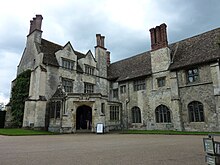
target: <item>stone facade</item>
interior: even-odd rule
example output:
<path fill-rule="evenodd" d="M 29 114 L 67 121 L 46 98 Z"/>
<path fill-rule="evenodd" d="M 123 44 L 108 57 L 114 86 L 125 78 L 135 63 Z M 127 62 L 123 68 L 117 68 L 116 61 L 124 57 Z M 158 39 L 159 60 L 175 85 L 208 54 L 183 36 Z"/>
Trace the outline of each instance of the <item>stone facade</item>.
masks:
<path fill-rule="evenodd" d="M 23 124 L 23 127 L 31 127 L 35 129 L 48 129 L 49 131 L 58 132 L 71 133 L 83 130 L 95 132 L 97 123 L 103 123 L 106 131 L 117 129 L 167 130 L 206 131 L 219 131 L 220 107 L 220 81 L 219 60 L 220 56 L 218 40 L 220 36 L 220 29 L 216 29 L 206 33 L 169 45 L 167 38 L 166 25 L 162 24 L 154 28 L 150 29 L 151 39 L 151 51 L 146 52 L 121 61 L 110 64 L 110 53 L 105 47 L 104 41 L 105 37 L 100 34 L 96 35 L 97 44 L 95 47 L 95 56 L 90 50 L 85 54 L 79 52 L 74 49 L 70 42 L 63 46 L 58 45 L 42 38 L 41 24 L 43 17 L 38 14 L 31 23 L 30 31 L 27 37 L 27 43 L 18 68 L 18 74 L 27 69 L 32 69 L 29 97 L 25 104 Z"/>

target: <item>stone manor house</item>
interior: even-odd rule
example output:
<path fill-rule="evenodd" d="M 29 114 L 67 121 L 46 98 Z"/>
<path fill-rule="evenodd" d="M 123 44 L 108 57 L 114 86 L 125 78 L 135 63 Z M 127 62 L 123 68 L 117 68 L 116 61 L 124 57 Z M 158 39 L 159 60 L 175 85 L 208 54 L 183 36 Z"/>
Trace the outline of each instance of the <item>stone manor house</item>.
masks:
<path fill-rule="evenodd" d="M 105 46 L 104 37 L 100 34 L 96 34 L 96 44 L 94 54 L 90 50 L 85 54 L 75 50 L 71 43 L 67 42 L 64 46 L 56 44 L 52 42 L 42 38 L 42 32 L 41 27 L 43 16 L 37 15 L 31 21 L 25 49 L 17 69 L 17 75 L 28 69 L 32 70 L 29 93 L 29 97 L 25 103 L 23 123 L 23 127 L 31 127 L 35 129 L 48 129 L 49 131 L 70 133 L 82 130 L 87 130 L 92 132 L 96 131 L 97 123 L 103 123 L 106 131 L 117 129 L 167 130 L 204 131 L 220 131 L 220 70 L 219 66 L 220 52 L 220 28 L 209 31 L 204 33 L 175 43 L 169 44 L 167 38 L 166 24 L 162 24 L 154 28 L 150 29 L 151 45 L 151 50 L 117 62 L 110 63 L 110 53 Z"/>

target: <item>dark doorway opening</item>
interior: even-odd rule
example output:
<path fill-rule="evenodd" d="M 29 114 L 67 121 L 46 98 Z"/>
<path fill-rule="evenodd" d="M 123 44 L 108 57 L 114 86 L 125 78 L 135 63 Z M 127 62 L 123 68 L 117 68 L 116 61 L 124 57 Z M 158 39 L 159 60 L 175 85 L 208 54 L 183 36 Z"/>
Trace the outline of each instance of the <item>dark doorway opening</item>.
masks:
<path fill-rule="evenodd" d="M 84 129 L 91 130 L 92 118 L 92 108 L 88 106 L 84 105 L 79 107 L 78 106 L 76 113 L 76 129 L 78 130 L 80 129 Z"/>
<path fill-rule="evenodd" d="M 0 128 L 4 128 L 5 122 L 6 111 L 0 111 Z"/>

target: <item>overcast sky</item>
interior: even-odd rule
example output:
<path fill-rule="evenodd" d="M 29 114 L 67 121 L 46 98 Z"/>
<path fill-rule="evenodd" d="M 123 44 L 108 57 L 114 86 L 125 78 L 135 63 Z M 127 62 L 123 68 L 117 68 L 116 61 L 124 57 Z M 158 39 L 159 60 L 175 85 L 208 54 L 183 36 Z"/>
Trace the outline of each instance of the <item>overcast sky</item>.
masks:
<path fill-rule="evenodd" d="M 8 103 L 9 99 L 11 82 L 16 76 L 16 70 L 26 43 L 26 37 L 29 31 L 30 20 L 37 14 L 42 14 L 43 18 L 42 28 L 43 32 L 43 38 L 64 46 L 69 40 L 75 50 L 85 53 L 89 50 L 94 51 L 94 47 L 96 43 L 95 34 L 100 33 L 105 36 L 105 46 L 111 53 L 111 63 L 141 53 L 150 49 L 150 44 L 149 29 L 163 23 L 167 23 L 168 37 L 168 42 L 173 43 L 210 30 L 220 27 L 220 20 L 219 16 L 220 8 L 220 0 L 128 0 L 6 0 L 1 2 L 0 7 L 0 78 L 0 102 Z"/>

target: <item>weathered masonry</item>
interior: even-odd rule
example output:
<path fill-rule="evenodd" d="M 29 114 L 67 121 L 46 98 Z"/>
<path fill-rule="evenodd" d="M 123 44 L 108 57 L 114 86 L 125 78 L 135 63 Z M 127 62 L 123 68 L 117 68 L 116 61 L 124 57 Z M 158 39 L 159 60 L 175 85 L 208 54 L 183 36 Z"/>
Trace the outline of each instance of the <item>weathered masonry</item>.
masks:
<path fill-rule="evenodd" d="M 220 50 L 220 29 L 215 29 L 193 37 L 172 44 L 168 44 L 166 24 L 162 24 L 154 28 L 150 29 L 151 43 L 151 50 L 114 63 L 110 63 L 110 53 L 105 46 L 105 37 L 100 34 L 96 34 L 97 45 L 96 43 L 94 54 L 89 50 L 85 54 L 75 50 L 69 41 L 63 46 L 54 43 L 42 38 L 42 33 L 41 26 L 43 17 L 39 14 L 31 21 L 30 29 L 27 39 L 27 43 L 17 70 L 18 75 L 28 69 L 32 69 L 29 97 L 25 103 L 23 127 L 31 127 L 35 129 L 48 129 L 49 131 L 70 133 L 82 130 L 87 130 L 95 133 L 97 123 L 104 123 L 106 130 L 125 128 L 125 129 L 164 130 L 168 129 L 175 130 L 198 131 L 220 131 L 220 72 L 219 68 Z"/>

